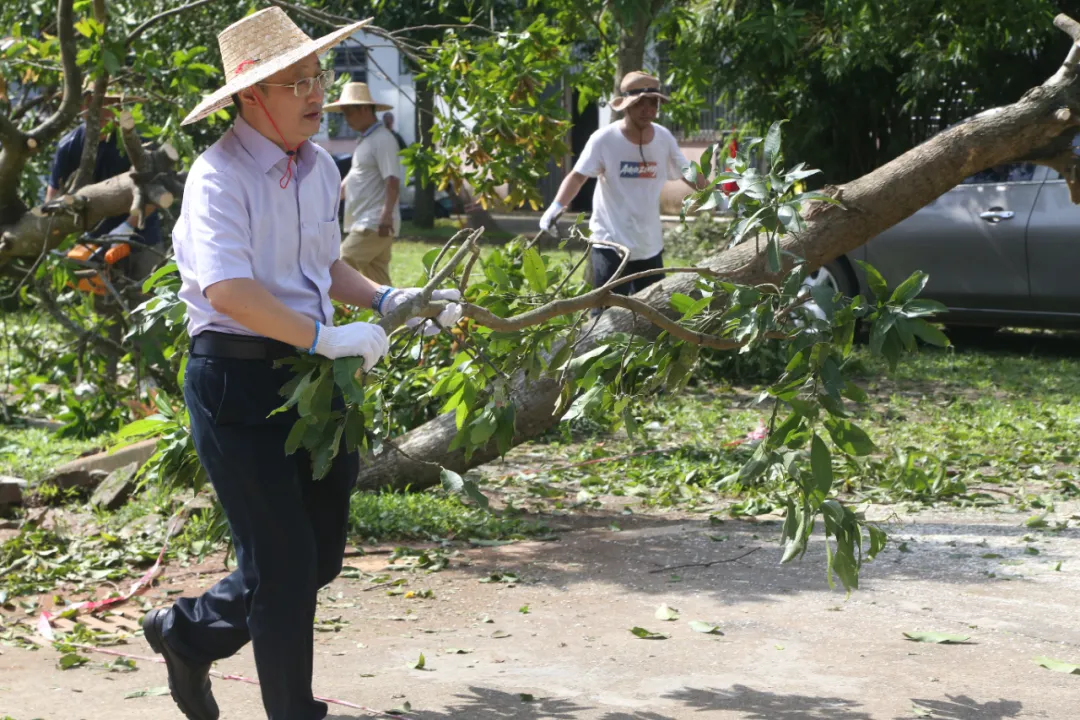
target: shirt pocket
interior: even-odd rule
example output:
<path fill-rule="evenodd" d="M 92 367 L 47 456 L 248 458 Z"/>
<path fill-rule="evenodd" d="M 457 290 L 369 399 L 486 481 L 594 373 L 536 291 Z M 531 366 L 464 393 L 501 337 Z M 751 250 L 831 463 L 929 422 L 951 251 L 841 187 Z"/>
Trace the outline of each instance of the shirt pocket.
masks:
<path fill-rule="evenodd" d="M 327 270 L 333 262 L 340 257 L 341 232 L 336 219 L 318 223 L 319 248 L 317 255 L 318 260 Z"/>

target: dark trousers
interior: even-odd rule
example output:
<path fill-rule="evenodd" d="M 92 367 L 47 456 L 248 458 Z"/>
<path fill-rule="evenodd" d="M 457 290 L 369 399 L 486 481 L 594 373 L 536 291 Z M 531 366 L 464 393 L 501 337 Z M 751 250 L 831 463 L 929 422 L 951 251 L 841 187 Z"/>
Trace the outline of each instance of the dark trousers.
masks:
<path fill-rule="evenodd" d="M 612 279 L 619 267 L 621 260 L 619 253 L 614 250 L 594 247 L 591 255 L 594 288 L 601 287 Z M 636 273 L 663 267 L 663 251 L 650 258 L 629 261 L 620 277 L 625 277 Z M 612 290 L 615 294 L 624 295 L 632 295 L 662 279 L 664 275 L 659 274 L 616 285 Z"/>
<path fill-rule="evenodd" d="M 302 450 L 288 457 L 283 449 L 296 412 L 267 416 L 284 401 L 277 392 L 293 375 L 288 368 L 275 369 L 271 360 L 244 360 L 191 355 L 187 364 L 184 389 L 195 447 L 227 516 L 239 568 L 197 598 L 180 598 L 165 625 L 165 639 L 176 652 L 196 663 L 209 663 L 233 655 L 251 640 L 264 704 L 269 720 L 319 720 L 327 715 L 327 705 L 312 698 L 313 633 L 317 591 L 336 577 L 341 569 L 346 536 L 349 499 L 359 468 L 358 454 L 341 451 L 327 477 L 313 481 L 309 455 Z"/>

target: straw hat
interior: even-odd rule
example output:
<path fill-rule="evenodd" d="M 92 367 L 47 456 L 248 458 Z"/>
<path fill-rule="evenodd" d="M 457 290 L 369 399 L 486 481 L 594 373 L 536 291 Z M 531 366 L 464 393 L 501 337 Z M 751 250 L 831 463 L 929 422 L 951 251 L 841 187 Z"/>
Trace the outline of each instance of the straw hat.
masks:
<path fill-rule="evenodd" d="M 656 97 L 663 103 L 668 102 L 669 98 L 660 92 L 660 83 L 657 78 L 642 72 L 634 71 L 625 75 L 620 85 L 621 96 L 613 100 L 610 105 L 611 109 L 615 111 L 623 111 L 634 104 L 643 97 Z"/>
<path fill-rule="evenodd" d="M 210 115 L 231 103 L 231 96 L 264 80 L 310 55 L 323 53 L 371 22 L 369 19 L 355 23 L 314 40 L 305 34 L 280 8 L 275 6 L 255 13 L 229 26 L 217 36 L 227 83 L 199 103 L 180 124 L 184 125 L 193 123 Z"/>
<path fill-rule="evenodd" d="M 392 110 L 392 106 L 375 102 L 366 83 L 350 82 L 344 86 L 339 100 L 322 106 L 325 112 L 342 112 L 344 107 L 364 105 L 373 105 L 376 112 Z"/>

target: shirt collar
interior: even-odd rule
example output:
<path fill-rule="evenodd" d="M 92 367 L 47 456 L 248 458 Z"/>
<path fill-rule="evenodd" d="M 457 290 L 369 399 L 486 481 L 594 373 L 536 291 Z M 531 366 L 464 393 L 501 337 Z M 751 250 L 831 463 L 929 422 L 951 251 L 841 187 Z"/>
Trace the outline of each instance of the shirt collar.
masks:
<path fill-rule="evenodd" d="M 234 122 L 233 131 L 244 148 L 257 164 L 261 171 L 265 173 L 286 161 L 288 156 L 279 146 L 256 130 L 240 116 Z M 308 170 L 312 169 L 314 162 L 314 150 L 311 146 L 310 141 L 305 141 L 297 148 L 296 155 L 297 165 L 301 176 L 306 175 Z"/>
<path fill-rule="evenodd" d="M 374 124 L 365 131 L 360 134 L 360 136 L 362 139 L 367 137 L 377 130 L 378 128 L 382 127 L 382 122 L 377 120 Z"/>

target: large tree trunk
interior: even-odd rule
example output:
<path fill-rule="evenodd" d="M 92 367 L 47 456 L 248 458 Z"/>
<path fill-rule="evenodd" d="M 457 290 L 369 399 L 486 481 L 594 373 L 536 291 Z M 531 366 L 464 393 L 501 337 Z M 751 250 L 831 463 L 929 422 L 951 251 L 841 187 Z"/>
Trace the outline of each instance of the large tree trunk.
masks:
<path fill-rule="evenodd" d="M 624 16 L 618 19 L 618 46 L 616 50 L 616 64 L 613 90 L 615 98 L 620 95 L 620 85 L 625 75 L 631 72 L 644 70 L 645 54 L 648 43 L 648 33 L 653 21 L 665 4 L 665 0 L 651 0 L 651 2 L 633 3 L 630 7 L 623 10 Z M 616 120 L 619 114 L 612 112 L 611 121 Z"/>
<path fill-rule="evenodd" d="M 1069 180 L 1074 202 L 1080 202 L 1080 184 L 1074 180 L 1080 170 L 1070 144 L 1080 125 L 1080 83 L 1076 66 L 1080 51 L 1077 43 L 1059 72 L 1043 85 L 1030 91 L 1018 103 L 982 113 L 957 125 L 876 170 L 845 185 L 827 188 L 843 205 L 815 204 L 807 214 L 806 232 L 782 238 L 782 249 L 805 258 L 812 270 L 854 249 L 922 208 L 972 174 L 998 164 L 1025 159 L 1053 167 Z M 456 429 L 452 413 L 412 430 L 393 442 L 400 451 L 388 450 L 360 471 L 359 486 L 363 488 L 412 486 L 416 490 L 439 482 L 439 465 L 461 473 L 498 456 L 493 443 L 466 461 L 463 452 L 447 450 Z M 537 435 L 559 421 L 551 413 L 562 390 L 552 378 L 518 385 L 514 399 L 518 409 L 515 445 Z M 749 242 L 707 258 L 702 265 L 735 283 L 752 284 L 777 281 L 766 269 L 766 258 Z M 697 276 L 681 273 L 654 285 L 635 297 L 671 317 L 670 299 L 673 293 L 693 294 Z M 588 342 L 580 344 L 579 353 L 617 332 L 629 332 L 636 316 L 624 310 L 608 309 Z M 1060 19 L 1056 23 L 1080 42 L 1080 25 Z M 652 333 L 653 327 L 639 318 L 638 334 Z"/>
<path fill-rule="evenodd" d="M 418 132 L 418 140 L 425 149 L 432 149 L 432 131 L 434 123 L 434 95 L 427 81 L 422 78 L 418 78 L 415 85 L 416 107 L 416 125 Z M 413 222 L 417 227 L 426 228 L 434 227 L 435 215 L 435 187 L 433 183 L 417 178 L 413 207 Z"/>

